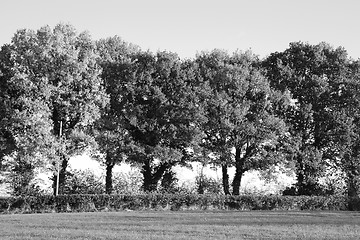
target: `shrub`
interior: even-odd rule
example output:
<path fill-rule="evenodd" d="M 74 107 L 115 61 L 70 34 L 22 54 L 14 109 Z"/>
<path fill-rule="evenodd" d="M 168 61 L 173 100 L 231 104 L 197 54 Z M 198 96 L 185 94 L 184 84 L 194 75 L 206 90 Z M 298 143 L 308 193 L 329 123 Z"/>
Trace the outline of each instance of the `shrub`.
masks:
<path fill-rule="evenodd" d="M 78 212 L 101 211 L 119 211 L 128 209 L 133 210 L 171 210 L 175 211 L 198 210 L 300 210 L 358 210 L 360 206 L 359 199 L 351 199 L 341 196 L 291 196 L 269 195 L 250 195 L 230 196 L 211 194 L 207 195 L 193 194 L 170 194 L 148 193 L 150 194 L 128 195 L 109 195 L 101 194 L 97 195 L 83 194 L 51 196 L 52 195 L 20 197 L 0 198 L 0 212 L 5 213 L 33 213 L 56 212 Z"/>
<path fill-rule="evenodd" d="M 93 171 L 89 170 L 70 170 L 69 175 L 66 179 L 65 186 L 65 190 L 64 190 L 66 194 L 103 194 L 105 189 L 105 187 L 103 179 L 95 174 Z"/>
<path fill-rule="evenodd" d="M 196 177 L 195 183 L 197 187 L 197 192 L 200 194 L 221 194 L 222 192 L 222 185 L 220 181 L 212 177 L 208 177 L 203 174 L 200 174 L 200 175 Z"/>
<path fill-rule="evenodd" d="M 118 173 L 114 173 L 113 176 L 113 194 L 139 194 L 143 191 L 141 191 L 142 183 L 142 176 L 140 170 L 136 169 L 133 169 L 127 173 L 120 172 Z"/>

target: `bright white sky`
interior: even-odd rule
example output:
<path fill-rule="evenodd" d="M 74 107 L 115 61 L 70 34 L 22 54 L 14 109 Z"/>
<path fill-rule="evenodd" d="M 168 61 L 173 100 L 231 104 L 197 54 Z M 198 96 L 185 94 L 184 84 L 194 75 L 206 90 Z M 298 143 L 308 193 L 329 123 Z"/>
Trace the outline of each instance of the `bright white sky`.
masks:
<path fill-rule="evenodd" d="M 197 52 L 217 48 L 225 49 L 231 52 L 237 49 L 243 50 L 252 49 L 254 53 L 264 57 L 273 52 L 285 50 L 290 42 L 301 41 L 317 44 L 322 41 L 328 42 L 335 47 L 343 46 L 352 58 L 356 59 L 360 58 L 360 1 L 355 0 L 206 0 L 103 0 L 0 0 L 0 45 L 10 42 L 13 35 L 18 29 L 27 28 L 36 30 L 45 25 L 53 26 L 60 22 L 72 24 L 78 31 L 88 30 L 94 39 L 105 38 L 111 36 L 118 35 L 124 40 L 138 45 L 144 50 L 165 50 L 176 52 L 183 58 L 193 58 Z"/>

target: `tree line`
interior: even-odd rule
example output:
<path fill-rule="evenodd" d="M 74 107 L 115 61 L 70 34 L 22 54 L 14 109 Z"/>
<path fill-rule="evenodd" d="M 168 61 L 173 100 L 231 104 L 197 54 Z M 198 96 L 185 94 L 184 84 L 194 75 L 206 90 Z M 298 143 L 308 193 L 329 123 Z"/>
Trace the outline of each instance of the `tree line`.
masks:
<path fill-rule="evenodd" d="M 302 42 L 293 42 L 282 52 L 275 52 L 262 59 L 250 51 L 229 53 L 218 49 L 208 52 L 201 52 L 193 59 L 180 59 L 176 53 L 161 51 L 156 53 L 141 50 L 138 46 L 124 41 L 118 36 L 94 41 L 87 32 L 78 33 L 71 25 L 60 24 L 52 28 L 46 26 L 37 30 L 22 29 L 14 34 L 11 43 L 3 45 L 0 52 L 0 169 L 10 180 L 14 195 L 24 194 L 34 176 L 36 168 L 51 168 L 54 173 L 53 180 L 54 192 L 58 180 L 60 194 L 65 194 L 64 184 L 68 174 L 68 163 L 71 156 L 87 151 L 106 166 L 106 193 L 112 193 L 113 167 L 122 162 L 127 162 L 140 167 L 143 178 L 143 191 L 157 191 L 159 182 L 166 178 L 171 179 L 172 168 L 177 165 L 186 166 L 193 162 L 211 163 L 221 168 L 223 193 L 239 195 L 242 175 L 249 170 L 268 170 L 280 165 L 293 167 L 296 177 L 296 183 L 292 189 L 294 195 L 311 195 L 324 194 L 318 179 L 332 171 L 341 171 L 347 186 L 347 195 L 354 197 L 359 193 L 360 119 L 360 65 L 359 60 L 351 59 L 343 47 L 335 48 L 325 42 L 314 45 Z M 231 180 L 228 173 L 229 167 L 235 167 L 235 175 Z"/>

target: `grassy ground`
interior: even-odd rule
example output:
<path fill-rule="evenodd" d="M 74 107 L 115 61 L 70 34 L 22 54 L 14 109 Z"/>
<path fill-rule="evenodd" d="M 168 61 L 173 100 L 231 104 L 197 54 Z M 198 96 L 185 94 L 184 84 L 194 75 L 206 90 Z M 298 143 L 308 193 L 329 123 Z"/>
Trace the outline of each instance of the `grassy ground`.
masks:
<path fill-rule="evenodd" d="M 21 215 L 0 215 L 0 240 L 17 239 L 21 240 L 30 239 L 69 239 L 74 240 L 87 239 L 91 240 L 100 239 L 202 239 L 208 240 L 213 239 L 359 239 L 360 233 L 360 213 L 350 212 L 280 212 L 262 211 L 240 212 L 233 211 L 225 212 L 169 212 L 133 211 L 135 212 L 83 213 L 43 214 Z"/>

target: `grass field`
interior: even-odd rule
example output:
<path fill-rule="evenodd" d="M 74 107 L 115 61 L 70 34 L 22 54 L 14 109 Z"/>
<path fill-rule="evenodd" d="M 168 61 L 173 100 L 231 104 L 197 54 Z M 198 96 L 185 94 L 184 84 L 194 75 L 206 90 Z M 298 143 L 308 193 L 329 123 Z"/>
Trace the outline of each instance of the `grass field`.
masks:
<path fill-rule="evenodd" d="M 0 240 L 16 239 L 20 240 L 31 239 L 68 239 L 75 240 L 86 239 L 90 240 L 101 239 L 201 239 L 324 239 L 360 239 L 360 213 L 352 212 L 287 212 L 261 211 L 239 212 L 235 211 L 195 212 L 167 212 L 141 211 L 127 212 L 78 213 L 67 213 L 16 215 L 0 215 Z"/>

